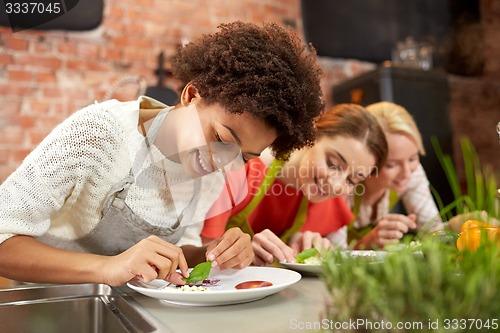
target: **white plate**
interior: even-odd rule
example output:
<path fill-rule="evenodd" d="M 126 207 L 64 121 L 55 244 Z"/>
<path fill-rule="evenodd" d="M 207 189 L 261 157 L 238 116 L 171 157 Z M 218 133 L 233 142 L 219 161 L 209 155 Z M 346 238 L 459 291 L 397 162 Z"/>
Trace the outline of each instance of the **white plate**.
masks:
<path fill-rule="evenodd" d="M 350 251 L 341 251 L 342 256 L 350 256 L 354 258 L 369 258 L 373 262 L 381 262 L 387 253 L 386 251 L 360 250 L 354 250 Z M 279 263 L 285 267 L 304 274 L 316 275 L 320 275 L 323 270 L 322 264 L 313 264 L 291 263 Z"/>
<path fill-rule="evenodd" d="M 350 251 L 342 251 L 341 253 L 344 255 L 350 256 L 354 258 L 368 258 L 372 261 L 374 262 L 383 261 L 384 258 L 387 254 L 388 253 L 385 251 L 365 250 L 354 250 Z"/>
<path fill-rule="evenodd" d="M 148 283 L 138 281 L 134 281 L 127 283 L 130 288 L 138 292 L 151 297 L 160 299 L 166 302 L 180 305 L 195 306 L 210 306 L 243 303 L 257 300 L 276 293 L 299 281 L 301 277 L 300 273 L 284 269 L 268 267 L 248 267 L 241 270 L 212 271 L 210 278 L 217 278 L 221 280 L 217 285 L 207 287 L 210 291 L 182 291 L 172 288 L 164 289 L 169 283 L 163 280 L 154 280 Z M 248 289 L 236 289 L 235 286 L 241 282 L 258 280 L 271 282 L 272 286 Z"/>
<path fill-rule="evenodd" d="M 282 262 L 284 263 L 279 263 L 285 267 L 300 273 L 311 275 L 319 275 L 321 274 L 323 270 L 322 265 L 318 264 L 312 264 L 292 263 L 288 263 Z"/>

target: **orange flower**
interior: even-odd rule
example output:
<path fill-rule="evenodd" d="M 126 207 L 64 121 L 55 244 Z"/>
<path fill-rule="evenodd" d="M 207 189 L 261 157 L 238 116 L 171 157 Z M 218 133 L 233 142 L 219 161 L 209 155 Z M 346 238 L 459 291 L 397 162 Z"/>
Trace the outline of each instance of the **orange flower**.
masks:
<path fill-rule="evenodd" d="M 468 220 L 463 224 L 461 229 L 461 233 L 456 243 L 457 248 L 462 251 L 466 249 L 471 251 L 475 251 L 481 244 L 483 240 L 487 238 L 488 240 L 493 241 L 497 240 L 500 246 L 500 227 L 495 227 L 487 223 L 475 220 Z"/>
<path fill-rule="evenodd" d="M 472 228 L 473 228 L 479 227 L 488 228 L 493 226 L 485 222 L 477 220 L 466 220 L 461 227 L 461 231 L 462 233 Z"/>

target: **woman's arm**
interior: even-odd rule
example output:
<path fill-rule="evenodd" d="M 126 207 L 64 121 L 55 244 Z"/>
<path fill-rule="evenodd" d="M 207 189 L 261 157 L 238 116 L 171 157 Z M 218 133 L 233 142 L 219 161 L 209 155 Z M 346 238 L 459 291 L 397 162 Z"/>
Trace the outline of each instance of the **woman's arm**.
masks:
<path fill-rule="evenodd" d="M 411 214 L 407 216 L 402 214 L 384 214 L 378 221 L 373 229 L 367 234 L 357 241 L 354 248 L 361 250 L 368 250 L 370 249 L 379 250 L 383 249 L 385 245 L 396 242 L 400 239 L 411 229 L 416 228 L 415 215 Z"/>
<path fill-rule="evenodd" d="M 166 279 L 172 282 L 182 284 L 181 275 L 175 272 L 178 266 L 186 277 L 187 275 L 187 264 L 181 249 L 154 236 L 148 237 L 122 253 L 115 256 L 104 256 L 92 254 L 67 251 L 48 246 L 29 236 L 19 236 L 9 238 L 0 244 L 0 275 L 13 280 L 42 283 L 104 283 L 113 286 L 119 286 L 135 278 L 148 282 L 154 279 Z"/>
<path fill-rule="evenodd" d="M 401 199 L 408 214 L 416 214 L 416 219 L 417 229 L 429 232 L 442 228 L 442 221 L 439 214 L 439 211 L 433 197 L 429 187 L 429 182 L 422 166 L 420 164 L 419 166 L 412 175 L 408 187 L 407 191 L 403 194 Z"/>
<path fill-rule="evenodd" d="M 49 283 L 99 283 L 104 282 L 104 272 L 102 268 L 104 260 L 101 256 L 65 251 L 46 245 L 29 236 L 22 236 L 20 235 L 9 238 L 0 244 L 0 275 L 14 280 L 30 282 Z"/>

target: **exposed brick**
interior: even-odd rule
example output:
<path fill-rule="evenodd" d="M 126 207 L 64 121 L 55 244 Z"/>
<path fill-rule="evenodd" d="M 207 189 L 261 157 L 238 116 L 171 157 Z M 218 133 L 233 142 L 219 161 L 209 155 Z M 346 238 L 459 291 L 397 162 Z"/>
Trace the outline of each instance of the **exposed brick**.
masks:
<path fill-rule="evenodd" d="M 4 166 L 1 162 L 0 165 L 0 184 L 13 172 L 18 163 L 17 162 L 15 163 L 5 163 L 5 165 Z"/>
<path fill-rule="evenodd" d="M 29 149 L 21 149 L 17 150 L 12 153 L 12 160 L 15 162 L 22 162 L 30 152 L 33 149 L 31 148 Z"/>
<path fill-rule="evenodd" d="M 21 109 L 21 98 L 15 97 L 8 97 L 4 95 L 0 97 L 0 103 L 1 107 L 0 118 L 0 128 L 2 123 L 2 119 L 7 119 L 12 116 L 20 113 Z"/>
<path fill-rule="evenodd" d="M 20 70 L 8 70 L 8 77 L 11 82 L 11 83 L 15 81 L 31 81 L 32 79 L 32 73 L 28 71 Z"/>
<path fill-rule="evenodd" d="M 24 65 L 28 67 L 40 67 L 45 68 L 58 69 L 61 67 L 62 61 L 56 57 L 48 55 L 46 56 L 42 56 L 35 54 L 31 55 L 21 55 L 15 58 L 15 63 L 18 65 Z"/>
<path fill-rule="evenodd" d="M 17 119 L 18 124 L 24 129 L 29 129 L 33 128 L 36 121 L 37 120 L 33 117 L 36 115 L 31 115 L 29 116 L 18 116 Z"/>
<path fill-rule="evenodd" d="M 27 139 L 30 145 L 34 147 L 37 145 L 49 134 L 50 130 L 43 130 L 33 129 L 35 130 L 31 131 L 30 132 Z"/>
<path fill-rule="evenodd" d="M 9 161 L 10 153 L 5 149 L 0 149 L 0 166 L 3 165 L 4 165 Z M 0 179 L 2 179 L 1 177 Z"/>
<path fill-rule="evenodd" d="M 29 46 L 29 42 L 25 39 L 17 38 L 11 37 L 13 38 L 6 37 L 4 43 L 5 43 L 5 47 L 9 50 L 19 51 L 23 51 L 27 50 Z"/>
<path fill-rule="evenodd" d="M 0 54 L 0 65 L 8 65 L 13 63 L 13 59 L 11 55 L 7 54 Z"/>
<path fill-rule="evenodd" d="M 35 82 L 40 83 L 55 83 L 58 81 L 54 72 L 39 72 L 33 74 Z"/>
<path fill-rule="evenodd" d="M 36 126 L 39 131 L 46 131 L 47 133 L 54 128 L 60 123 L 64 120 L 57 117 L 49 116 L 43 116 L 45 117 L 40 117 L 36 118 Z"/>
<path fill-rule="evenodd" d="M 48 114 L 51 109 L 51 103 L 46 101 L 30 101 L 32 102 L 28 102 L 24 103 L 22 111 L 23 116 L 24 115 L 31 115 L 37 117 Z"/>
<path fill-rule="evenodd" d="M 8 84 L 0 84 L 0 91 L 1 91 L 3 95 L 25 96 L 32 96 L 37 90 L 35 87 L 31 86 L 12 84 L 14 83 L 10 83 Z"/>
<path fill-rule="evenodd" d="M 53 47 L 52 43 L 42 42 L 40 43 L 35 43 L 34 46 L 34 51 L 38 53 L 44 52 L 45 53 L 51 53 L 53 49 Z"/>
<path fill-rule="evenodd" d="M 82 59 L 86 59 L 92 61 L 97 61 L 99 57 L 99 47 L 100 46 L 96 45 L 83 44 L 78 46 L 78 56 L 82 58 Z"/>
<path fill-rule="evenodd" d="M 244 0 L 240 1 L 218 0 L 170 0 L 111 0 L 106 2 L 105 17 L 98 32 L 81 33 L 53 31 L 29 30 L 13 34 L 9 27 L 0 27 L 0 105 L 4 106 L 0 112 L 0 183 L 18 165 L 28 146 L 32 148 L 58 123 L 77 110 L 96 100 L 101 100 L 115 78 L 125 75 L 142 75 L 148 78 L 148 84 L 156 84 L 156 78 L 153 74 L 157 66 L 157 56 L 160 51 L 165 51 L 166 66 L 178 43 L 192 40 L 201 34 L 215 31 L 218 24 L 238 19 L 258 23 L 275 21 L 282 24 L 285 19 L 295 22 L 299 35 L 303 36 L 299 0 Z M 485 49 L 485 72 L 483 76 L 470 80 L 462 78 L 452 83 L 450 109 L 455 136 L 454 141 L 457 148 L 460 136 L 467 134 L 480 149 L 481 158 L 491 163 L 500 171 L 498 140 L 490 144 L 495 133 L 488 133 L 490 124 L 499 121 L 500 105 L 500 17 L 500 0 L 480 0 Z M 327 104 L 331 106 L 331 86 L 371 69 L 375 65 L 354 60 L 324 59 L 320 63 L 325 72 L 321 84 Z M 13 132 L 8 144 L 3 140 L 5 128 Z M 127 88 L 119 98 L 126 98 L 134 92 Z M 36 123 L 30 127 L 30 119 L 36 119 Z M 15 118 L 22 112 L 22 118 Z"/>
<path fill-rule="evenodd" d="M 116 47 L 123 47 L 144 48 L 148 48 L 152 47 L 153 40 L 150 40 L 142 38 L 125 36 L 121 36 L 119 37 L 113 38 L 112 43 Z"/>
<path fill-rule="evenodd" d="M 110 65 L 103 62 L 93 61 L 92 59 L 84 60 L 76 60 L 70 59 L 66 62 L 66 66 L 69 70 L 80 71 L 84 72 L 89 70 L 98 71 L 104 71 L 108 70 Z"/>
<path fill-rule="evenodd" d="M 22 143 L 24 138 L 23 131 L 22 127 L 19 127 L 19 125 L 15 123 L 12 125 L 2 127 L 2 129 L 0 132 L 0 145 L 3 145 L 1 146 L 12 144 L 13 146 L 14 147 L 19 148 L 19 144 Z"/>
<path fill-rule="evenodd" d="M 56 48 L 58 53 L 63 54 L 63 55 L 66 54 L 73 56 L 76 54 L 77 49 L 77 45 L 78 44 L 64 41 L 59 41 L 57 44 Z"/>

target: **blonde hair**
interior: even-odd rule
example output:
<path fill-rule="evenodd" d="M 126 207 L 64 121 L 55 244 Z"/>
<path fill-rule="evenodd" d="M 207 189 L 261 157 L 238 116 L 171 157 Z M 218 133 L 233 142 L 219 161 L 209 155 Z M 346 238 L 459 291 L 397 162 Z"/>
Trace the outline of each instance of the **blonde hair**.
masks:
<path fill-rule="evenodd" d="M 388 102 L 378 102 L 365 107 L 378 121 L 385 133 L 399 133 L 407 136 L 415 142 L 421 155 L 425 155 L 425 150 L 422 141 L 421 134 L 411 114 L 403 107 L 394 103 Z"/>

